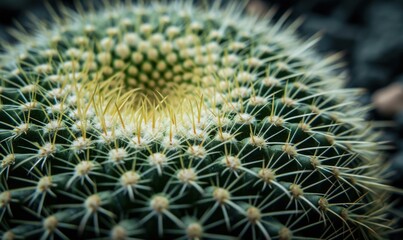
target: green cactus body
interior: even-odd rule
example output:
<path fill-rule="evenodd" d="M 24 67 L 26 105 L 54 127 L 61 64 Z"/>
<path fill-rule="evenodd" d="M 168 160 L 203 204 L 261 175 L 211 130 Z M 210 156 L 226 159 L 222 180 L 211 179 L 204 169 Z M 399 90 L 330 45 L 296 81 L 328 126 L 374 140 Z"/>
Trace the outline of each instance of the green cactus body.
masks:
<path fill-rule="evenodd" d="M 367 109 L 356 102 L 358 90 L 342 88 L 344 75 L 335 73 L 340 67 L 338 54 L 323 58 L 311 49 L 318 38 L 303 41 L 293 36 L 299 21 L 285 26 L 286 15 L 274 24 L 270 23 L 271 14 L 261 18 L 245 15 L 243 6 L 235 4 L 202 8 L 185 1 L 178 1 L 172 4 L 124 5 L 106 3 L 101 9 L 75 12 L 68 10 L 51 25 L 39 24 L 36 36 L 17 33 L 21 44 L 6 47 L 1 57 L 0 71 L 0 226 L 3 239 L 159 239 L 318 239 L 374 239 L 383 237 L 392 222 L 384 218 L 389 206 L 385 203 L 391 189 L 384 182 L 378 135 L 364 119 Z"/>

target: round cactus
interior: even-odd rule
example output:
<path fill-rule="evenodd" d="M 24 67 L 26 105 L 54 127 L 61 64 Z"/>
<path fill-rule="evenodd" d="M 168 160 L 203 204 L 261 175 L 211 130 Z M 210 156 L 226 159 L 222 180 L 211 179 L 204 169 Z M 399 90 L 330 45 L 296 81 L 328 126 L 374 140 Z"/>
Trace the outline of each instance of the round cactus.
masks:
<path fill-rule="evenodd" d="M 187 1 L 160 4 L 112 4 L 107 1 L 101 6 L 79 6 L 77 11 L 66 10 L 50 24 L 36 24 L 38 33 L 33 36 L 22 32 L 15 32 L 20 44 L 5 47 L 0 59 L 0 226 L 3 239 L 182 239 L 372 239 L 384 237 L 392 223 L 386 216 L 389 206 L 386 201 L 392 188 L 384 184 L 384 173 L 377 133 L 364 118 L 367 110 L 356 101 L 360 90 L 343 88 L 344 75 L 340 72 L 339 54 L 323 57 L 311 50 L 318 38 L 300 40 L 294 35 L 300 21 L 285 25 L 286 14 L 275 23 L 271 23 L 272 12 L 261 18 L 247 15 L 242 4 L 223 5 L 216 3 L 209 7 L 198 7 Z"/>

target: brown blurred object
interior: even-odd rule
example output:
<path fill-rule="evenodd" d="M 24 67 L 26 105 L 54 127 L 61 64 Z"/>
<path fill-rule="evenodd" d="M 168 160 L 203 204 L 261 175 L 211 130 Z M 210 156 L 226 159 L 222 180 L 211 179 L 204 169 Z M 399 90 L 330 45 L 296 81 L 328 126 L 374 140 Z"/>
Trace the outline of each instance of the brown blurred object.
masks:
<path fill-rule="evenodd" d="M 399 112 L 403 110 L 403 84 L 401 83 L 393 83 L 389 85 L 388 86 L 378 90 L 374 93 L 372 99 L 375 106 L 379 113 L 386 116 L 392 116 Z"/>
<path fill-rule="evenodd" d="M 267 4 L 260 0 L 252 0 L 248 3 L 247 8 L 247 10 L 249 14 L 259 15 L 263 15 L 266 14 L 269 9 Z"/>

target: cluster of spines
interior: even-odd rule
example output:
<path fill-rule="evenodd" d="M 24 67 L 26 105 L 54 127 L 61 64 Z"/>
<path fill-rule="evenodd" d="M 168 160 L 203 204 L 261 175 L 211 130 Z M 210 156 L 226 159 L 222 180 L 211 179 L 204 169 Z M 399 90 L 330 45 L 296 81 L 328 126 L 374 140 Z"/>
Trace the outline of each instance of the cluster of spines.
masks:
<path fill-rule="evenodd" d="M 332 72 L 337 66 L 337 54 L 316 63 L 318 58 L 310 49 L 317 39 L 301 43 L 292 36 L 296 24 L 284 30 L 282 18 L 276 25 L 261 24 L 253 17 L 238 16 L 236 5 L 230 6 L 228 12 L 212 8 L 205 18 L 203 11 L 185 3 L 176 3 L 172 6 L 158 5 L 135 7 L 132 12 L 118 6 L 99 13 L 79 13 L 78 20 L 66 23 L 61 29 L 44 32 L 53 36 L 48 44 L 39 44 L 39 39 L 27 41 L 26 49 L 11 50 L 20 58 L 2 66 L 0 94 L 1 178 L 0 209 L 3 238 L 20 237 L 42 238 L 55 237 L 68 239 L 72 236 L 124 239 L 132 237 L 181 237 L 185 239 L 243 237 L 256 239 L 327 238 L 375 238 L 389 227 L 384 215 L 388 206 L 383 204 L 382 188 L 387 188 L 382 181 L 376 136 L 362 118 L 366 110 L 355 103 L 356 90 L 339 89 L 341 78 Z M 175 13 L 176 8 L 188 9 L 177 17 Z M 106 17 L 95 23 L 94 16 Z M 311 229 L 322 229 L 314 234 Z"/>

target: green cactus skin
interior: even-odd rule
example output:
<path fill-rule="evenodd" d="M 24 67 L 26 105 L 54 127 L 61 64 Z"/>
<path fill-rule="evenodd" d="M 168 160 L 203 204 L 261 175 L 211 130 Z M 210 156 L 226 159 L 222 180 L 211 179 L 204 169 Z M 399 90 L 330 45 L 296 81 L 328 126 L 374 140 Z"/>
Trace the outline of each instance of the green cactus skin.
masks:
<path fill-rule="evenodd" d="M 134 5 L 105 2 L 101 7 L 78 7 L 77 13 L 65 8 L 63 16 L 55 16 L 52 25 L 36 21 L 37 35 L 14 31 L 21 44 L 5 47 L 0 59 L 0 226 L 2 239 L 233 239 L 383 239 L 393 223 L 385 217 L 390 207 L 386 201 L 392 188 L 385 184 L 379 135 L 364 118 L 368 108 L 356 103 L 360 90 L 343 88 L 344 74 L 340 72 L 340 53 L 322 58 L 312 49 L 319 37 L 301 40 L 294 36 L 300 21 L 285 25 L 287 14 L 276 23 L 271 23 L 272 12 L 261 18 L 245 14 L 244 5 L 215 3 L 209 7 L 198 7 L 188 1 Z"/>

